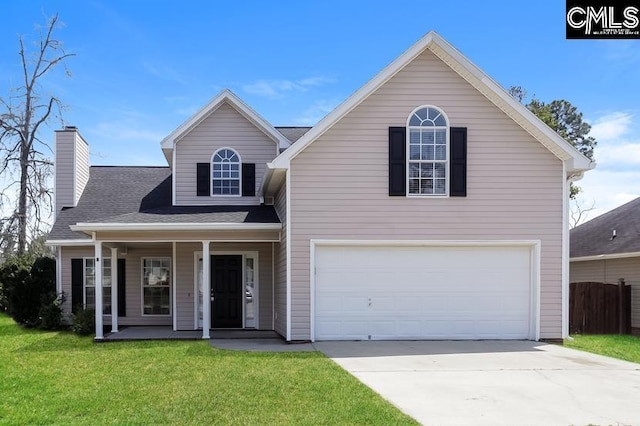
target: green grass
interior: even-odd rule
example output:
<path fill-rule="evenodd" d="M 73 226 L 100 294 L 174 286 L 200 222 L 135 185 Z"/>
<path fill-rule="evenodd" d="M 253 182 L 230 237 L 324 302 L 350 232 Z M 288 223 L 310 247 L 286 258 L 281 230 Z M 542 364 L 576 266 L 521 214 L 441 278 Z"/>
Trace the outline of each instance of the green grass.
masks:
<path fill-rule="evenodd" d="M 635 336 L 619 335 L 575 335 L 573 341 L 569 340 L 565 340 L 564 345 L 571 348 L 578 349 L 637 363 L 640 363 L 640 338 Z"/>
<path fill-rule="evenodd" d="M 313 352 L 283 353 L 256 353 L 216 350 L 204 341 L 155 341 L 94 344 L 91 338 L 81 338 L 69 333 L 44 332 L 20 328 L 4 314 L 0 314 L 0 424 L 100 424 L 154 424 L 417 424 L 321 354 Z"/>

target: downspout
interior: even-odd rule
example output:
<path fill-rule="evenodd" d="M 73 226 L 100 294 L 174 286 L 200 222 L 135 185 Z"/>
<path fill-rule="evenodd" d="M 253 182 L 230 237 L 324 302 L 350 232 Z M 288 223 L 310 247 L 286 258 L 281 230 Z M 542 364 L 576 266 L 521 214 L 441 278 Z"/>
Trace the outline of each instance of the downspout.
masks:
<path fill-rule="evenodd" d="M 569 215 L 569 189 L 572 180 L 570 176 L 567 176 L 567 172 L 566 161 L 563 161 L 562 166 L 563 179 L 562 204 L 562 239 L 561 270 L 561 293 L 562 301 L 561 310 L 562 314 L 561 331 L 561 337 L 564 339 L 569 336 L 569 259 L 569 223 L 568 219 Z"/>
<path fill-rule="evenodd" d="M 569 279 L 570 281 L 569 272 L 570 268 L 569 264 L 570 254 L 570 232 L 569 215 L 570 187 L 573 182 L 582 178 L 584 173 L 583 171 L 567 174 L 567 168 L 566 161 L 563 161 L 563 207 L 562 218 L 563 222 L 562 245 L 562 336 L 563 340 L 569 338 Z"/>

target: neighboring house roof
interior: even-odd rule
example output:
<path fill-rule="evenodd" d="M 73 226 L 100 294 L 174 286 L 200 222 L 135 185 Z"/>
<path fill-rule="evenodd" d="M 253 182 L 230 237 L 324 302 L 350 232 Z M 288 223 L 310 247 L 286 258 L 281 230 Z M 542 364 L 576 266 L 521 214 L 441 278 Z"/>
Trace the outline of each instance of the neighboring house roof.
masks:
<path fill-rule="evenodd" d="M 214 112 L 222 105 L 226 103 L 231 106 L 263 132 L 278 145 L 279 149 L 287 149 L 290 145 L 289 140 L 280 132 L 232 92 L 228 88 L 218 94 L 213 99 L 161 141 L 161 146 L 166 159 L 171 166 L 172 162 L 172 156 L 175 144 L 185 135 Z"/>
<path fill-rule="evenodd" d="M 626 254 L 630 254 L 640 256 L 640 197 L 591 220 L 571 230 L 570 235 L 570 258 L 622 257 Z"/>
<path fill-rule="evenodd" d="M 134 225 L 141 229 L 148 228 L 150 224 L 162 224 L 165 230 L 172 224 L 192 223 L 197 224 L 281 224 L 272 206 L 229 206 L 175 207 L 171 205 L 171 170 L 167 167 L 92 166 L 90 170 L 90 178 L 76 207 L 66 208 L 60 211 L 48 238 L 49 242 L 69 240 L 91 240 L 86 233 L 73 231 L 70 227 L 80 223 Z"/>
<path fill-rule="evenodd" d="M 436 33 L 431 31 L 326 116 L 297 142 L 277 157 L 270 165 L 270 169 L 287 169 L 290 161 L 368 97 L 427 49 L 433 53 L 485 96 L 561 160 L 567 163 L 567 174 L 580 174 L 594 166 L 591 161 L 551 129 L 451 45 Z"/>

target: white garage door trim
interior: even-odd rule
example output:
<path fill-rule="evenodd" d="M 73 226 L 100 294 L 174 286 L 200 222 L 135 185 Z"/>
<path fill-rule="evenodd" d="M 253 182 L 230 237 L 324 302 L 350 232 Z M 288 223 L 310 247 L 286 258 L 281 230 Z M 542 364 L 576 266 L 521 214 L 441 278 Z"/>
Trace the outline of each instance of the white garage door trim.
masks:
<path fill-rule="evenodd" d="M 535 240 L 344 240 L 310 239 L 310 329 L 311 341 L 315 341 L 316 327 L 315 321 L 316 313 L 316 273 L 316 247 L 321 246 L 346 246 L 381 247 L 528 247 L 530 254 L 531 274 L 530 278 L 531 286 L 529 339 L 538 341 L 540 337 L 540 250 L 541 240 Z"/>

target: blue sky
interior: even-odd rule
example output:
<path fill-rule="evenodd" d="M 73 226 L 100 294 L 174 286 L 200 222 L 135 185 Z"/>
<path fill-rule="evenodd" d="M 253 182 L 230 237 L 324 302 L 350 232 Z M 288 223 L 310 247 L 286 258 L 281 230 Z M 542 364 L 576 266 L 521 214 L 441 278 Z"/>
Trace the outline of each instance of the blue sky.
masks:
<path fill-rule="evenodd" d="M 90 145 L 92 164 L 127 165 L 166 165 L 158 142 L 223 88 L 231 89 L 274 125 L 312 125 L 431 29 L 435 30 L 504 87 L 520 85 L 541 100 L 567 99 L 582 111 L 600 145 L 595 153 L 599 167 L 579 183 L 583 188 L 582 204 L 596 203 L 591 218 L 640 195 L 640 40 L 565 40 L 565 1 L 528 2 L 502 1 L 391 2 L 387 1 L 171 1 L 11 0 L 3 2 L 3 23 L 0 27 L 0 96 L 6 96 L 9 88 L 19 84 L 18 34 L 35 41 L 35 25 L 44 23 L 44 16 L 58 12 L 65 25 L 56 34 L 68 51 L 78 55 L 67 62 L 73 76 L 66 78 L 60 71 L 47 80 L 42 91 L 54 93 L 68 106 L 64 114 L 65 122 L 77 126 Z M 52 142 L 53 133 L 42 136 Z"/>

